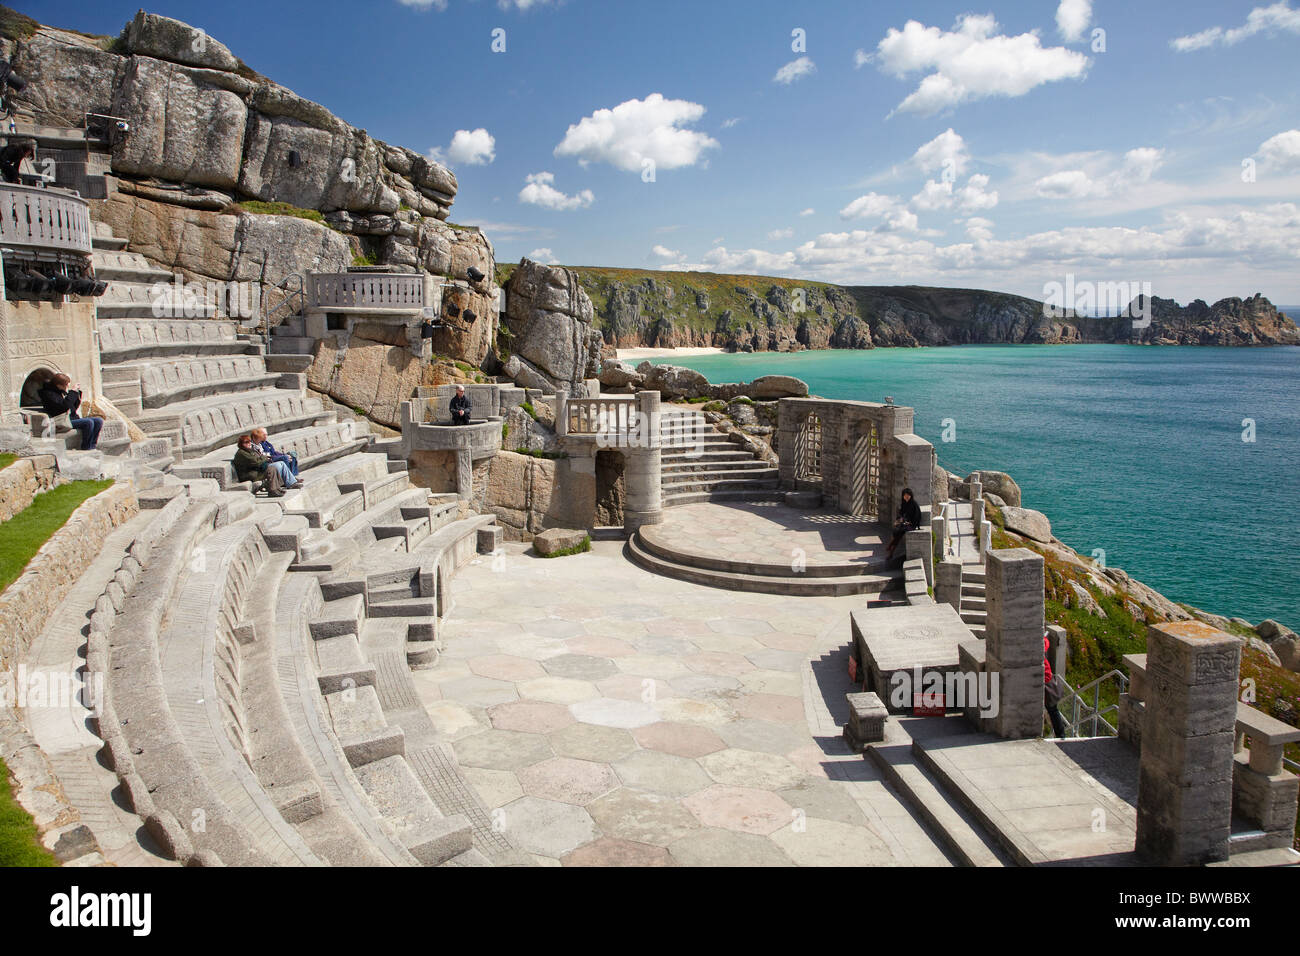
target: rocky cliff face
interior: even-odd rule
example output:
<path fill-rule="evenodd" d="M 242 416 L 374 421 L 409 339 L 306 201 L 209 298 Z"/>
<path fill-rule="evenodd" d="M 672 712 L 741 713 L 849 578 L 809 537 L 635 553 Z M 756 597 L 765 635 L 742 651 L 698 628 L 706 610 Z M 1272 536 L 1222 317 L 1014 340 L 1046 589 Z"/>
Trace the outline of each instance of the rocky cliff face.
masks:
<path fill-rule="evenodd" d="M 574 269 L 594 303 L 596 320 L 609 342 L 620 347 L 712 346 L 734 351 L 933 346 L 968 344 L 1061 344 L 1100 343 L 1240 345 L 1300 344 L 1300 329 L 1260 295 L 1250 299 L 1225 299 L 1211 306 L 1199 300 L 1183 308 L 1170 300 L 1153 298 L 1151 325 L 1135 328 L 1132 319 L 1093 319 L 1066 313 L 1058 318 L 1046 314 L 1042 301 L 991 291 L 908 286 L 888 287 L 842 287 L 774 278 L 587 268 Z"/>
<path fill-rule="evenodd" d="M 116 39 L 91 37 L 10 17 L 0 46 L 29 85 L 12 97 L 19 118 L 51 126 L 82 127 L 89 112 L 122 118 L 130 131 L 114 134 L 110 168 L 119 189 L 95 211 L 136 250 L 191 279 L 254 280 L 268 288 L 292 272 L 344 270 L 357 257 L 402 271 L 424 270 L 462 280 L 470 265 L 493 277 L 495 251 L 481 232 L 445 224 L 458 189 L 451 170 L 411 150 L 381 142 L 333 115 L 329 110 L 252 71 L 217 40 L 182 22 L 140 11 Z M 462 287 L 449 301 L 473 312 L 482 321 L 446 335 L 434 347 L 475 364 L 483 360 L 495 335 L 495 287 Z M 240 203 L 286 203 L 297 216 L 261 215 L 241 208 Z"/>
<path fill-rule="evenodd" d="M 585 395 L 583 380 L 600 375 L 601 332 L 593 327 L 593 306 L 573 270 L 549 267 L 525 258 L 514 269 L 506 286 L 505 340 L 502 344 L 504 372 L 519 384 L 553 390 L 556 386 L 567 388 L 572 396 Z"/>

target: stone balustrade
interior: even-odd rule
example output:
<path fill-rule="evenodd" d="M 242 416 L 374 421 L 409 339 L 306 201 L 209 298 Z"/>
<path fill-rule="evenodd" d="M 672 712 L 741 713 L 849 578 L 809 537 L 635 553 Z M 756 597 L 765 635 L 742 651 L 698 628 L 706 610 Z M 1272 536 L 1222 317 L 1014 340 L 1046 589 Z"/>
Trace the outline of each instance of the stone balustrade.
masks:
<path fill-rule="evenodd" d="M 0 185 L 0 245 L 26 251 L 57 251 L 90 255 L 92 251 L 92 237 L 88 202 L 72 193 L 56 189 L 32 187 L 15 184 Z"/>
<path fill-rule="evenodd" d="M 629 437 L 639 435 L 643 429 L 643 424 L 640 420 L 640 411 L 636 396 L 608 396 L 596 398 L 568 398 L 566 392 L 561 413 L 557 413 L 557 420 L 562 419 L 564 423 L 564 434 L 570 437 L 590 437 L 611 439 L 610 444 L 616 444 L 619 437 Z"/>
<path fill-rule="evenodd" d="M 336 274 L 313 273 L 307 277 L 308 311 L 324 312 L 335 311 L 422 311 L 426 304 L 425 277 L 420 274 L 351 272 Z"/>
<path fill-rule="evenodd" d="M 1232 804 L 1234 813 L 1258 826 L 1264 835 L 1261 842 L 1265 848 L 1288 847 L 1292 842 L 1300 793 L 1300 778 L 1286 770 L 1283 763 L 1285 746 L 1300 741 L 1300 729 L 1278 720 L 1244 703 L 1238 702 L 1234 739 L 1233 792 Z"/>

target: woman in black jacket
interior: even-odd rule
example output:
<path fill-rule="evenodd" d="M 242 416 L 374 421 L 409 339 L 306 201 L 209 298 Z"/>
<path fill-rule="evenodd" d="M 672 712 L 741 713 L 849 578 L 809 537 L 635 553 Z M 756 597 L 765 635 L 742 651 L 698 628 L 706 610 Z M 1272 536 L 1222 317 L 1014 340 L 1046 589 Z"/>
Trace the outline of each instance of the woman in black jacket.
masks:
<path fill-rule="evenodd" d="M 96 448 L 99 435 L 103 425 L 103 419 L 95 416 L 79 417 L 79 411 L 82 401 L 82 394 L 79 388 L 70 386 L 70 378 L 65 374 L 60 373 L 56 375 L 37 391 L 45 413 L 52 419 L 65 413 L 69 415 L 70 425 L 81 434 L 81 450 L 92 450 Z"/>
<path fill-rule="evenodd" d="M 922 514 L 910 488 L 904 488 L 896 520 L 894 524 L 894 533 L 887 547 L 887 558 L 892 559 L 894 550 L 907 532 L 918 529 L 922 521 Z"/>

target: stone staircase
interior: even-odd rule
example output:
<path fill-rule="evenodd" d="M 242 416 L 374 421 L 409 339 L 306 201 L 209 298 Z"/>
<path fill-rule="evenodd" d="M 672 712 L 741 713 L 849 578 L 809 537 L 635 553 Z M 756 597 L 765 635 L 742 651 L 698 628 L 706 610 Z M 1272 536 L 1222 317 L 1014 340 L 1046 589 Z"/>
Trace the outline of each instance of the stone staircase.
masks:
<path fill-rule="evenodd" d="M 702 501 L 745 501 L 782 500 L 778 470 L 732 441 L 706 421 L 702 413 L 686 409 L 665 408 L 661 417 L 660 433 L 663 445 L 661 482 L 663 507 Z"/>

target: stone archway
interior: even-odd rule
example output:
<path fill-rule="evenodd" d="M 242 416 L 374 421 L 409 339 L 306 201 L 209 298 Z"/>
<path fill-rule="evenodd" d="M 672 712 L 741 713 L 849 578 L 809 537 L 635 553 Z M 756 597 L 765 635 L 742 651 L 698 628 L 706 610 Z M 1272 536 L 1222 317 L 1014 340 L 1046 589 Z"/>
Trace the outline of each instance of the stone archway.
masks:
<path fill-rule="evenodd" d="M 19 407 L 40 409 L 42 403 L 37 393 L 40 388 L 59 372 L 46 366 L 39 366 L 27 374 L 19 391 Z"/>
<path fill-rule="evenodd" d="M 596 451 L 595 462 L 596 494 L 594 517 L 594 525 L 598 527 L 622 526 L 624 522 L 624 511 L 626 500 L 625 456 L 619 451 L 605 449 Z"/>

